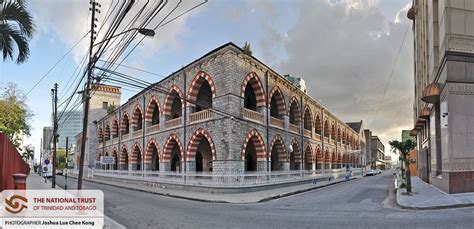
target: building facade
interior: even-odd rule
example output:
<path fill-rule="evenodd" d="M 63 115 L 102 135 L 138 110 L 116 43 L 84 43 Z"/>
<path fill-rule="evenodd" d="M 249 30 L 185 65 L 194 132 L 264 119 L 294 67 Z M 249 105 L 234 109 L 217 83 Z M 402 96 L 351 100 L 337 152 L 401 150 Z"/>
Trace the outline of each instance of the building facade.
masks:
<path fill-rule="evenodd" d="M 72 111 L 67 111 L 63 113 L 61 112 L 62 114 L 59 120 L 58 119 L 58 124 L 60 128 L 58 130 L 59 137 L 57 147 L 60 148 L 66 148 L 66 138 L 69 137 L 69 148 L 71 145 L 76 135 L 82 131 L 83 117 L 83 111 L 81 110 L 74 110 Z"/>
<path fill-rule="evenodd" d="M 413 28 L 415 47 L 414 51 L 415 79 L 414 126 L 411 134 L 417 136 L 418 146 L 418 161 L 421 166 L 420 175 L 422 179 L 449 193 L 474 192 L 474 137 L 473 126 L 474 112 L 474 52 L 474 1 L 468 0 L 415 0 L 407 15 L 413 22 Z"/>
<path fill-rule="evenodd" d="M 43 164 L 46 159 L 49 159 L 51 152 L 51 148 L 53 133 L 53 128 L 51 127 L 43 127 L 43 134 L 41 148 L 40 163 Z"/>
<path fill-rule="evenodd" d="M 376 165 L 374 165 L 376 169 L 385 169 L 385 167 L 386 163 L 384 159 L 385 157 L 385 147 L 384 145 L 378 137 L 379 136 L 372 136 L 371 139 L 371 145 L 372 149 L 371 152 L 371 156 L 375 164 Z"/>
<path fill-rule="evenodd" d="M 230 173 L 241 173 L 249 171 L 276 171 L 330 169 L 348 166 L 359 167 L 361 162 L 360 153 L 361 145 L 365 145 L 365 138 L 289 81 L 253 57 L 245 55 L 241 49 L 231 42 L 214 50 L 131 98 L 124 104 L 111 113 L 98 120 L 96 127 L 97 134 L 88 138 L 96 138 L 95 161 L 103 155 L 112 156 L 117 159 L 113 168 L 123 170 L 144 170 L 190 172 L 211 171 L 215 174 Z"/>

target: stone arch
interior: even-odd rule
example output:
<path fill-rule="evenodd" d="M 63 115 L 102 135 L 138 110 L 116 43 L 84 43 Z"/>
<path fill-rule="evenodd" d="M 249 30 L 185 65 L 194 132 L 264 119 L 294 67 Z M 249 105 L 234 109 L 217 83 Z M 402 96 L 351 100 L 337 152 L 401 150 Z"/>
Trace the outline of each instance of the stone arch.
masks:
<path fill-rule="evenodd" d="M 112 137 L 114 138 L 118 137 L 119 133 L 119 128 L 118 121 L 115 117 L 114 120 L 112 122 Z"/>
<path fill-rule="evenodd" d="M 160 155 L 161 157 L 160 148 L 158 144 L 155 140 L 154 138 L 153 138 L 149 140 L 146 147 L 146 152 L 144 157 L 144 161 L 146 166 L 146 170 L 159 170 Z M 153 154 L 156 149 L 156 160 L 153 160 L 154 155 Z"/>
<path fill-rule="evenodd" d="M 316 151 L 316 163 L 317 169 L 321 169 L 323 164 L 324 164 L 323 157 L 323 155 L 321 151 L 321 148 L 318 144 Z"/>
<path fill-rule="evenodd" d="M 216 160 L 216 152 L 215 145 L 212 138 L 208 132 L 202 128 L 198 128 L 193 134 L 189 142 L 188 143 L 187 153 L 186 157 L 187 161 L 193 161 L 195 160 L 196 152 L 202 139 L 205 138 L 209 144 L 211 152 L 212 160 Z"/>
<path fill-rule="evenodd" d="M 324 161 L 327 166 L 331 161 L 330 154 L 328 149 L 327 147 L 324 151 Z"/>
<path fill-rule="evenodd" d="M 307 104 L 305 107 L 304 120 L 304 129 L 311 131 L 312 131 L 313 123 L 313 116 L 310 108 Z"/>
<path fill-rule="evenodd" d="M 132 128 L 134 131 L 141 130 L 143 126 L 143 114 L 141 106 L 138 104 L 137 104 L 134 109 L 132 116 Z"/>
<path fill-rule="evenodd" d="M 112 151 L 112 157 L 114 157 L 115 163 L 113 165 L 113 170 L 117 170 L 118 168 L 118 163 L 119 165 L 118 158 L 119 160 L 116 147 L 114 147 Z"/>
<path fill-rule="evenodd" d="M 337 157 L 336 153 L 334 149 L 332 149 L 331 156 L 331 164 L 335 165 L 336 163 L 337 165 Z"/>
<path fill-rule="evenodd" d="M 290 121 L 291 124 L 299 126 L 300 121 L 301 117 L 301 112 L 300 105 L 298 101 L 299 100 L 295 98 L 297 97 L 292 97 L 289 104 L 290 104 L 290 107 L 288 113 Z"/>
<path fill-rule="evenodd" d="M 324 122 L 324 137 L 330 138 L 329 137 L 330 135 L 329 122 L 330 121 L 326 120 Z"/>
<path fill-rule="evenodd" d="M 270 115 L 275 118 L 282 119 L 283 117 L 287 112 L 285 100 L 283 94 L 278 86 L 274 86 L 271 91 L 269 95 L 269 99 L 268 104 L 270 104 Z"/>
<path fill-rule="evenodd" d="M 290 170 L 299 170 L 301 165 L 301 152 L 299 142 L 296 138 L 292 140 L 291 145 L 293 149 L 293 151 L 289 153 Z"/>
<path fill-rule="evenodd" d="M 336 134 L 337 138 L 336 138 L 339 143 L 341 140 L 341 130 L 339 125 L 337 128 L 337 136 Z"/>
<path fill-rule="evenodd" d="M 271 170 L 274 171 L 279 171 L 284 170 L 284 163 L 287 162 L 286 147 L 285 149 L 284 142 L 280 135 L 275 135 L 271 143 L 270 150 L 271 166 Z"/>
<path fill-rule="evenodd" d="M 313 152 L 313 151 L 312 147 L 310 143 L 307 143 L 305 147 L 304 155 L 305 155 L 304 159 L 305 163 L 305 170 L 309 170 L 312 169 L 314 161 Z"/>
<path fill-rule="evenodd" d="M 315 124 L 315 132 L 320 135 L 321 135 L 322 129 L 322 121 L 321 121 L 319 113 L 317 113 L 315 119 L 314 126 Z"/>
<path fill-rule="evenodd" d="M 258 171 L 258 161 L 265 161 L 266 157 L 265 144 L 263 139 L 259 132 L 255 129 L 251 129 L 246 136 L 243 143 L 241 154 L 241 158 L 245 161 L 245 165 L 246 171 Z"/>
<path fill-rule="evenodd" d="M 142 166 L 143 158 L 142 149 L 139 143 L 137 142 L 135 142 L 133 147 L 132 148 L 131 160 L 130 162 L 132 165 L 132 170 L 141 170 Z"/>
<path fill-rule="evenodd" d="M 152 126 L 158 124 L 159 124 L 159 118 L 161 113 L 160 113 L 162 109 L 158 99 L 156 96 L 152 96 L 149 101 L 147 105 L 145 120 L 147 122 L 147 126 Z"/>
<path fill-rule="evenodd" d="M 172 154 L 171 156 L 171 154 L 175 145 L 177 145 L 179 150 L 180 161 L 183 157 L 183 146 L 177 135 L 174 133 L 172 133 L 168 138 L 165 143 L 165 145 L 163 149 L 163 154 L 162 158 L 163 162 L 170 162 Z"/>
<path fill-rule="evenodd" d="M 254 72 L 250 72 L 245 78 L 242 84 L 241 89 L 241 95 L 244 99 L 244 105 L 247 104 L 247 99 L 254 99 L 252 98 L 247 98 L 249 95 L 245 93 L 251 88 L 255 96 L 255 108 L 262 107 L 266 106 L 265 101 L 266 101 L 265 97 L 265 93 L 263 88 L 263 84 L 262 84 L 258 75 Z M 246 107 L 249 109 L 254 109 L 251 107 Z"/>
<path fill-rule="evenodd" d="M 104 139 L 104 135 L 102 127 L 98 127 L 97 134 L 98 139 L 99 137 L 99 142 L 102 142 Z"/>
<path fill-rule="evenodd" d="M 128 134 L 130 129 L 130 125 L 129 116 L 127 112 L 125 111 L 122 117 L 121 128 L 122 134 Z"/>
<path fill-rule="evenodd" d="M 189 102 L 189 106 L 196 107 L 195 103 L 200 101 L 197 101 L 199 92 L 203 83 L 207 82 L 210 88 L 211 92 L 211 96 L 209 99 L 211 100 L 210 105 L 211 108 L 212 106 L 212 99 L 216 97 L 216 86 L 212 77 L 207 73 L 203 71 L 199 71 L 195 76 L 190 85 L 190 87 L 188 91 L 187 96 Z"/>
<path fill-rule="evenodd" d="M 345 144 L 346 144 L 346 133 L 344 128 L 342 131 L 342 143 Z"/>
<path fill-rule="evenodd" d="M 119 165 L 121 170 L 128 170 L 129 159 L 128 154 L 128 150 L 126 145 L 123 145 L 121 149 L 119 161 Z"/>
<path fill-rule="evenodd" d="M 174 85 L 172 85 L 168 93 L 165 98 L 163 108 L 162 115 L 166 115 L 171 116 L 172 114 L 172 108 L 174 101 L 176 104 L 179 100 L 182 109 L 183 107 L 183 102 L 184 104 L 183 95 L 180 88 L 178 86 Z M 179 117 L 182 117 L 182 110 L 181 112 Z M 177 96 L 180 98 L 175 98 Z"/>
<path fill-rule="evenodd" d="M 105 141 L 107 141 L 111 139 L 111 132 L 109 124 L 106 124 L 105 130 L 104 135 L 105 133 Z"/>
<path fill-rule="evenodd" d="M 336 138 L 336 127 L 334 121 L 331 125 L 331 132 L 330 134 L 331 140 L 335 140 Z"/>

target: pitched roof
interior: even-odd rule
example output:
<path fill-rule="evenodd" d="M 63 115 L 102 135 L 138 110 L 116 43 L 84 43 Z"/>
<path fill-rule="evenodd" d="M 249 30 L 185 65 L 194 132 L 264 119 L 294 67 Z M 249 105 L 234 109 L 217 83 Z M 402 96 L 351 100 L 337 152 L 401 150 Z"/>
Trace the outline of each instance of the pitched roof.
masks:
<path fill-rule="evenodd" d="M 350 122 L 346 123 L 347 125 L 357 132 L 360 133 L 360 131 L 362 124 L 362 120 L 358 122 Z"/>

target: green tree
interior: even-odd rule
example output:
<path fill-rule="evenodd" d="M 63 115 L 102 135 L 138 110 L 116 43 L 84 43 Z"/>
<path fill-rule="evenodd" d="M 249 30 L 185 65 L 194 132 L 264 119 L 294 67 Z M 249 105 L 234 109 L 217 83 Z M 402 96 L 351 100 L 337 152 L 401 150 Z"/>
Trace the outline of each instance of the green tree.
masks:
<path fill-rule="evenodd" d="M 245 43 L 243 49 L 244 54 L 249 55 L 247 56 L 252 56 L 252 51 L 250 45 L 250 43 L 246 42 Z"/>
<path fill-rule="evenodd" d="M 57 167 L 55 168 L 62 170 L 66 168 L 66 153 L 65 149 L 61 148 L 60 149 L 58 148 L 56 152 L 57 162 Z"/>
<path fill-rule="evenodd" d="M 33 33 L 35 32 L 35 28 L 33 19 L 29 12 L 26 9 L 26 4 L 24 0 L 0 0 L 0 49 L 3 54 L 3 60 L 5 61 L 8 59 L 14 60 L 13 54 L 14 52 L 14 46 L 16 43 L 18 55 L 15 61 L 18 64 L 24 63 L 28 58 L 30 53 L 28 41 L 32 38 Z"/>
<path fill-rule="evenodd" d="M 6 87 L 0 89 L 0 132 L 5 133 L 13 144 L 19 149 L 20 145 L 20 136 L 23 134 L 29 137 L 30 133 L 31 127 L 28 122 L 33 116 L 25 102 L 22 100 L 24 97 L 24 93 L 18 88 L 16 84 L 8 83 Z"/>
<path fill-rule="evenodd" d="M 411 150 L 412 150 L 416 147 L 416 143 L 413 140 L 409 139 L 403 142 L 397 141 L 398 140 L 390 141 L 389 144 L 391 145 L 392 149 L 396 154 L 397 150 L 400 154 L 400 161 L 401 161 L 405 164 L 406 170 L 406 177 L 407 193 L 411 193 L 412 192 L 411 185 L 411 176 L 409 167 L 410 163 L 410 161 L 408 157 Z"/>
<path fill-rule="evenodd" d="M 24 146 L 24 151 L 22 155 L 22 157 L 27 163 L 30 160 L 34 159 L 34 151 L 32 147 L 30 146 L 26 146 L 25 148 Z"/>
<path fill-rule="evenodd" d="M 117 107 L 113 104 L 112 104 L 110 105 L 109 105 L 107 109 L 107 113 L 110 114 L 114 112 L 116 108 Z"/>

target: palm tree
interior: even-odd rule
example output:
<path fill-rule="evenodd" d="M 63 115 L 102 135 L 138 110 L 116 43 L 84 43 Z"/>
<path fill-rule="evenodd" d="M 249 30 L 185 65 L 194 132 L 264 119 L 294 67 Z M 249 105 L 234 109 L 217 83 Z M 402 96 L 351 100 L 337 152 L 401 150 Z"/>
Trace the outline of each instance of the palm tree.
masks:
<path fill-rule="evenodd" d="M 18 64 L 24 63 L 28 57 L 30 53 L 28 42 L 32 37 L 35 30 L 34 22 L 30 14 L 26 9 L 26 4 L 24 0 L 0 0 L 0 49 L 3 54 L 3 60 L 5 61 L 8 59 L 14 60 L 13 54 L 14 52 L 14 45 L 16 42 L 18 55 L 15 61 Z"/>
<path fill-rule="evenodd" d="M 243 49 L 242 47 L 244 54 L 245 54 L 249 56 L 253 55 L 252 54 L 252 51 L 250 45 L 250 43 L 246 42 L 245 43 Z"/>
<path fill-rule="evenodd" d="M 33 159 L 34 157 L 34 150 L 29 146 L 28 146 L 24 148 L 25 152 L 23 152 L 22 157 L 27 163 L 28 161 Z"/>
<path fill-rule="evenodd" d="M 409 139 L 407 141 L 401 142 L 400 142 L 396 140 L 388 142 L 391 146 L 393 151 L 396 152 L 396 151 L 400 152 L 400 161 L 401 161 L 405 164 L 406 172 L 406 178 L 407 193 L 409 194 L 412 192 L 411 187 L 411 176 L 409 167 L 410 163 L 408 156 L 410 152 L 410 151 L 416 147 L 416 144 L 413 140 Z"/>

